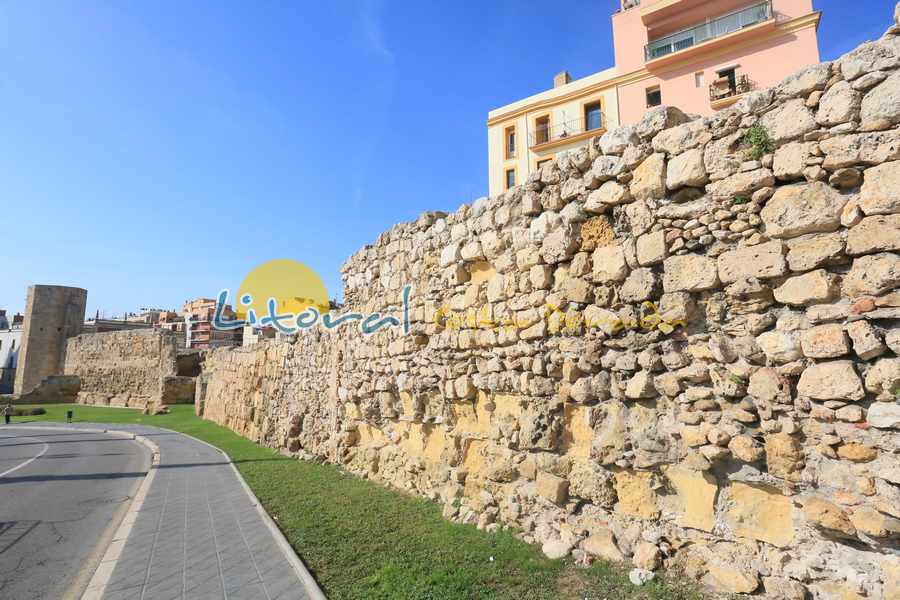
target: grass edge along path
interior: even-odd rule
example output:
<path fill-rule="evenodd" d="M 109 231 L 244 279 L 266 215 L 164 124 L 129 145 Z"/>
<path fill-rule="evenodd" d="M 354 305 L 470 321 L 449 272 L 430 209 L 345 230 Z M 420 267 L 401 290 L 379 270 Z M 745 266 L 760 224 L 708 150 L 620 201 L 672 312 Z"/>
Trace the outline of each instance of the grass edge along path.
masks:
<path fill-rule="evenodd" d="M 65 410 L 74 410 L 73 423 L 140 424 L 161 427 L 191 435 L 225 451 L 330 599 L 439 600 L 478 599 L 557 600 L 701 600 L 704 596 L 693 583 L 682 578 L 661 576 L 645 586 L 635 587 L 628 582 L 626 567 L 600 561 L 588 568 L 576 567 L 571 559 L 548 560 L 536 546 L 522 542 L 506 531 L 490 534 L 442 518 L 440 505 L 355 476 L 335 465 L 292 459 L 242 437 L 228 429 L 195 416 L 192 405 L 173 406 L 168 415 L 142 415 L 138 410 L 61 404 L 45 406 L 47 414 L 13 418 L 16 424 L 65 421 Z"/>

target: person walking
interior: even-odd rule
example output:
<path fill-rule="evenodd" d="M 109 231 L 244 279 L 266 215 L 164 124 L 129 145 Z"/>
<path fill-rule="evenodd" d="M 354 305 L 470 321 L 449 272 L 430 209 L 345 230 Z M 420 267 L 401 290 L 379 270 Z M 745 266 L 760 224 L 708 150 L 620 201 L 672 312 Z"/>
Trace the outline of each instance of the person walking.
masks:
<path fill-rule="evenodd" d="M 11 418 L 13 414 L 13 408 L 11 404 L 12 403 L 8 403 L 4 409 L 5 424 L 10 424 Z"/>

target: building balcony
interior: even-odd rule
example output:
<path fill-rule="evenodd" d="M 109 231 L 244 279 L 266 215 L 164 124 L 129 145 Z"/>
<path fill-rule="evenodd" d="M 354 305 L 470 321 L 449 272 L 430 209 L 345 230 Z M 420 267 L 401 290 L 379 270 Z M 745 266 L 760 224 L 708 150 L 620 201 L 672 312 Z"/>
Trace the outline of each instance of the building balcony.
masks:
<path fill-rule="evenodd" d="M 723 78 L 714 82 L 709 86 L 710 102 L 711 108 L 717 110 L 728 107 L 735 103 L 742 97 L 754 89 L 755 85 L 746 75 L 742 75 L 733 82 L 729 81 L 728 78 Z"/>
<path fill-rule="evenodd" d="M 599 119 L 586 123 L 581 119 L 574 120 L 542 127 L 538 126 L 535 131 L 529 134 L 529 149 L 545 149 L 601 135 L 606 131 L 604 127 L 605 118 L 602 114 Z"/>
<path fill-rule="evenodd" d="M 759 2 L 737 11 L 710 20 L 702 24 L 650 41 L 645 47 L 645 61 L 648 67 L 670 62 L 667 57 L 674 56 L 682 57 L 690 53 L 695 47 L 697 52 L 714 44 L 716 40 L 723 40 L 727 37 L 730 44 L 733 37 L 749 30 L 756 30 L 764 24 L 774 25 L 774 13 L 771 0 Z"/>

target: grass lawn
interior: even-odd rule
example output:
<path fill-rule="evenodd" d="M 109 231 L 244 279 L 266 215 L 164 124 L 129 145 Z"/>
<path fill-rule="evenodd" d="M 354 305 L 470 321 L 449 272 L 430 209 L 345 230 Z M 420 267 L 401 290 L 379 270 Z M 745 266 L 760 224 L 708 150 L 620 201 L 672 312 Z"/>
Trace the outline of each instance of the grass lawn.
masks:
<path fill-rule="evenodd" d="M 571 560 L 547 560 L 538 549 L 506 533 L 486 534 L 472 526 L 452 523 L 442 518 L 440 504 L 411 496 L 356 477 L 335 466 L 288 458 L 243 438 L 225 428 L 195 417 L 192 405 L 175 406 L 169 415 L 145 416 L 136 410 L 68 405 L 45 405 L 46 415 L 14 418 L 14 424 L 64 420 L 67 409 L 74 409 L 74 422 L 134 423 L 158 426 L 192 435 L 226 451 L 268 511 L 331 599 L 446 599 L 699 600 L 703 597 L 692 584 L 680 579 L 660 578 L 638 589 L 627 582 L 627 570 L 603 562 L 586 569 L 575 566 Z"/>

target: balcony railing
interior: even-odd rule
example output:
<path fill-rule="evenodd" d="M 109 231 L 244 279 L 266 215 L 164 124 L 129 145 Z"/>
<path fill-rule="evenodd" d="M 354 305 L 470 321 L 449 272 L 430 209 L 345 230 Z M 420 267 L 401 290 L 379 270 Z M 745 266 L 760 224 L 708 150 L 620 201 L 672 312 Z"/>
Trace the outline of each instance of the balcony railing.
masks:
<path fill-rule="evenodd" d="M 543 127 L 537 126 L 535 131 L 529 134 L 529 148 L 562 140 L 584 133 L 602 129 L 605 122 L 605 116 L 601 114 L 599 119 L 591 119 L 586 123 L 583 119 L 578 119 Z"/>
<path fill-rule="evenodd" d="M 745 75 L 741 75 L 736 81 L 734 85 L 713 82 L 709 87 L 710 101 L 713 102 L 736 96 L 750 92 L 754 87 L 754 83 Z"/>
<path fill-rule="evenodd" d="M 651 41 L 645 48 L 645 61 L 651 61 L 702 43 L 766 21 L 772 18 L 773 14 L 771 0 L 768 0 L 717 18 L 697 26 Z"/>

